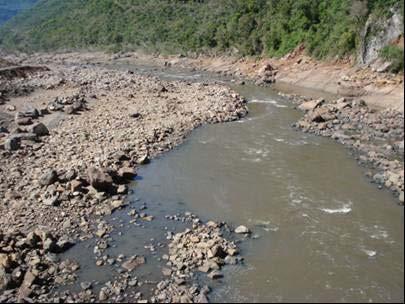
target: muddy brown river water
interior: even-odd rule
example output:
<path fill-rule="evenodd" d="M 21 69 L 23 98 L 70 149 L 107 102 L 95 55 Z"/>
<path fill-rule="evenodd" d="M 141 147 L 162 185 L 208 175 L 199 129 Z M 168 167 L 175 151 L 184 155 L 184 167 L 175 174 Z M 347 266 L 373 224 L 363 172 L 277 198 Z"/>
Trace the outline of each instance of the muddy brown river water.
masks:
<path fill-rule="evenodd" d="M 224 268 L 225 277 L 219 282 L 209 282 L 213 289 L 209 300 L 218 302 L 404 302 L 404 213 L 389 192 L 379 190 L 366 179 L 363 172 L 347 149 L 331 140 L 294 131 L 291 126 L 302 114 L 296 111 L 291 104 L 272 89 L 247 85 L 233 87 L 249 100 L 249 115 L 241 121 L 218 125 L 210 125 L 195 130 L 185 143 L 141 168 L 138 180 L 134 183 L 132 200 L 135 208 L 145 201 L 148 212 L 157 218 L 143 228 L 128 224 L 127 210 L 113 215 L 111 222 L 123 226 L 118 229 L 123 234 L 114 236 L 113 247 L 107 251 L 112 256 L 122 253 L 129 255 L 149 253 L 145 245 L 165 241 L 165 229 L 181 231 L 182 223 L 169 223 L 164 219 L 164 215 L 187 211 L 198 214 L 202 219 L 224 221 L 235 226 L 242 224 L 253 229 L 253 236 L 240 244 L 246 264 Z M 114 271 L 94 266 L 94 260 L 88 261 L 93 247 L 81 243 L 68 253 L 83 263 L 80 280 L 105 282 L 111 279 Z M 153 256 L 139 273 L 139 277 L 159 280 L 161 264 L 158 260 L 166 251 L 157 247 Z M 161 72 L 165 78 L 199 78 L 201 75 Z"/>

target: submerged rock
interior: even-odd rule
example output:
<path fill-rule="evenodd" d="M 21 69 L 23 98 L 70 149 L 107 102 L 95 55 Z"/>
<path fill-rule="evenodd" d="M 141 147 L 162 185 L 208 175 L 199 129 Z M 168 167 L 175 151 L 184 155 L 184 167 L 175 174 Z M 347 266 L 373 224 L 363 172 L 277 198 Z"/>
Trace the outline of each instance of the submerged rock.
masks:
<path fill-rule="evenodd" d="M 122 264 L 122 268 L 123 268 L 129 272 L 131 272 L 140 266 L 144 264 L 145 264 L 146 260 L 145 257 L 139 256 L 134 256 L 136 257 L 132 257 Z"/>
<path fill-rule="evenodd" d="M 235 229 L 235 233 L 240 234 L 249 234 L 250 232 L 250 230 L 245 226 L 242 225 L 240 226 Z"/>

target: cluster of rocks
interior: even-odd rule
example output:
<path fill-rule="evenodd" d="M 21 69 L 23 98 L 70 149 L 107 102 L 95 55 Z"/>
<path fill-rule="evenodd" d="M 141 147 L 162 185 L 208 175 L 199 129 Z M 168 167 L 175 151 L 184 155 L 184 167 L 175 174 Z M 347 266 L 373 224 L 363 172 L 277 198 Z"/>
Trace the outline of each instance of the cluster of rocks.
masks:
<path fill-rule="evenodd" d="M 12 151 L 20 149 L 23 143 L 31 143 L 40 142 L 41 137 L 49 135 L 49 131 L 47 127 L 41 122 L 37 121 L 44 113 L 33 107 L 29 107 L 23 111 L 20 111 L 15 114 L 15 124 L 11 126 L 11 130 L 4 128 L 0 134 L 0 138 L 5 136 L 6 140 L 2 145 L 5 150 Z"/>
<path fill-rule="evenodd" d="M 38 229 L 27 234 L 15 231 L 7 233 L 0 232 L 0 302 L 30 302 L 34 297 L 39 298 L 40 296 L 49 292 L 56 280 L 60 283 L 74 280 L 74 271 L 78 269 L 77 264 L 75 269 L 71 269 L 71 262 L 68 261 L 60 262 L 55 254 L 62 253 L 75 244 L 67 239 L 54 237 L 51 233 Z"/>
<path fill-rule="evenodd" d="M 113 269 L 111 280 L 104 283 L 96 281 L 80 283 L 81 291 L 58 291 L 49 295 L 47 299 L 53 302 L 119 302 L 156 303 L 179 302 L 186 303 L 195 302 L 204 303 L 208 302 L 208 296 L 211 290 L 209 286 L 211 281 L 219 279 L 224 275 L 220 271 L 223 266 L 242 263 L 243 259 L 239 255 L 239 251 L 235 243 L 230 241 L 232 230 L 225 223 L 216 223 L 212 221 L 202 224 L 199 218 L 190 212 L 185 212 L 171 216 L 167 214 L 166 219 L 177 222 L 182 222 L 191 228 L 177 234 L 168 231 L 167 236 L 169 252 L 156 260 L 166 263 L 161 269 L 163 276 L 167 278 L 159 282 L 148 280 L 137 272 L 138 268 L 145 264 L 147 260 L 144 256 L 136 255 L 128 257 L 122 254 L 115 256 L 110 256 L 99 251 L 98 244 L 95 248 L 98 266 L 107 265 Z M 112 227 L 102 220 L 98 226 L 100 238 L 109 239 Z M 241 226 L 232 231 L 246 236 L 250 233 L 248 228 Z M 166 244 L 157 243 L 155 246 L 166 247 Z M 203 276 L 202 280 L 196 277 Z"/>
<path fill-rule="evenodd" d="M 131 303 L 147 303 L 149 302 L 142 293 L 138 289 L 144 284 L 138 281 L 137 277 L 133 277 L 130 273 L 122 273 L 114 279 L 105 283 L 99 288 L 97 283 L 85 282 L 80 283 L 80 291 L 74 293 L 72 290 L 68 290 L 61 292 L 56 292 L 48 297 L 49 302 L 56 303 L 103 303 L 107 302 L 112 303 L 124 303 L 131 299 Z"/>
<path fill-rule="evenodd" d="M 34 92 L 38 87 L 32 82 L 26 80 L 32 79 L 36 79 L 50 70 L 46 67 L 42 66 L 33 66 L 29 65 L 21 66 L 17 66 L 11 63 L 10 64 L 11 66 L 0 68 L 0 105 L 4 104 L 8 101 L 13 97 L 20 96 L 25 96 L 30 94 Z"/>
<path fill-rule="evenodd" d="M 276 81 L 276 77 L 278 72 L 278 70 L 269 63 L 265 63 L 262 67 L 258 72 L 256 77 L 256 81 L 255 84 L 261 86 L 274 83 Z"/>
<path fill-rule="evenodd" d="M 238 256 L 239 250 L 234 242 L 228 240 L 223 236 L 226 232 L 230 233 L 230 229 L 224 224 L 211 221 L 205 224 L 201 223 L 197 217 L 192 217 L 193 224 L 192 229 L 187 229 L 183 232 L 168 236 L 171 241 L 169 245 L 169 254 L 162 257 L 166 262 L 166 266 L 162 269 L 162 273 L 169 278 L 159 282 L 155 291 L 155 296 L 151 298 L 151 302 L 200 303 L 208 303 L 207 295 L 211 291 L 208 286 L 201 287 L 192 282 L 197 272 L 206 274 L 209 279 L 216 280 L 222 278 L 224 275 L 221 269 L 224 265 L 233 265 L 243 262 L 242 258 Z"/>
<path fill-rule="evenodd" d="M 0 141 L 0 144 L 5 150 L 12 151 L 20 149 L 23 143 L 29 145 L 41 141 L 41 137 L 49 135 L 48 127 L 43 123 L 39 121 L 40 119 L 54 111 L 63 111 L 69 114 L 73 114 L 84 109 L 86 102 L 84 98 L 78 95 L 74 95 L 66 98 L 56 98 L 56 100 L 50 103 L 46 108 L 38 109 L 32 106 L 26 106 L 24 110 L 16 112 L 14 116 L 14 123 L 10 124 L 7 129 L 5 127 L 0 130 L 0 138 L 5 138 L 3 145 Z M 15 106 L 10 105 L 6 107 L 9 112 L 15 111 Z"/>
<path fill-rule="evenodd" d="M 48 71 L 48 68 L 43 66 L 19 65 L 21 66 L 11 65 L 13 66 L 9 66 L 1 68 L 0 69 L 0 80 L 7 81 L 5 80 L 10 80 L 17 77 L 22 78 L 24 78 L 28 76 L 40 72 Z"/>
<path fill-rule="evenodd" d="M 14 86 L 22 85 L 52 92 L 57 96 L 66 96 L 65 92 L 73 89 L 81 93 L 44 102 L 45 108 L 19 110 L 15 118 L 27 120 L 14 129 L 2 127 L 0 141 L 0 231 L 21 231 L 27 234 L 44 225 L 56 238 L 63 235 L 73 239 L 85 240 L 96 236 L 101 236 L 97 243 L 101 253 L 107 246 L 103 229 L 97 222 L 101 218 L 124 206 L 129 183 L 136 174 L 136 166 L 148 163 L 150 159 L 178 145 L 195 128 L 203 124 L 237 120 L 247 114 L 246 101 L 231 90 L 223 86 L 182 81 L 168 82 L 152 77 L 139 76 L 131 72 L 110 70 L 87 65 L 71 67 L 58 65 L 36 77 L 12 80 Z M 62 111 L 69 113 L 71 106 L 74 111 L 84 109 L 79 115 L 64 115 L 57 125 L 49 127 L 43 117 Z M 35 300 L 46 299 L 46 294 L 34 293 Z M 142 219 L 151 220 L 151 216 L 139 214 Z M 14 104 L 11 97 L 8 105 Z"/>
<path fill-rule="evenodd" d="M 79 94 L 76 94 L 72 96 L 60 97 L 56 97 L 54 101 L 52 101 L 48 104 L 47 109 L 51 112 L 56 111 L 60 111 L 64 112 L 68 114 L 74 114 L 85 109 L 86 109 L 86 101 L 84 97 Z"/>
<path fill-rule="evenodd" d="M 293 126 L 306 132 L 323 136 L 330 137 L 351 148 L 356 154 L 358 161 L 370 170 L 366 173 L 380 188 L 385 187 L 392 191 L 399 198 L 400 202 L 404 203 L 404 113 L 396 110 L 390 109 L 378 111 L 369 108 L 362 99 L 348 99 L 342 98 L 328 102 L 322 99 L 316 100 L 304 100 L 300 98 L 295 98 L 299 109 L 305 112 L 304 117 Z"/>

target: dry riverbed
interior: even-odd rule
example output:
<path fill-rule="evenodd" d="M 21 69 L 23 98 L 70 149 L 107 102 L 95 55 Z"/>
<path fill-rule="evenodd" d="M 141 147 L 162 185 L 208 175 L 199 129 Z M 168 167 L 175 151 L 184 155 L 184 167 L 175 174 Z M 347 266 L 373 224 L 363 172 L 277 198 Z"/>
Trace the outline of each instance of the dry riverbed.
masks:
<path fill-rule="evenodd" d="M 247 111 L 244 99 L 226 87 L 209 83 L 167 82 L 154 78 L 89 66 L 70 66 L 62 65 L 48 65 L 49 69 L 25 69 L 16 74 L 6 70 L 0 75 L 1 92 L 0 109 L 0 296 L 0 302 L 62 300 L 110 300 L 124 291 L 123 280 L 116 282 L 119 286 L 108 286 L 95 296 L 91 291 L 91 286 L 83 284 L 83 292 L 78 295 L 56 295 L 51 292 L 55 287 L 75 280 L 75 272 L 81 267 L 75 261 L 59 261 L 57 254 L 64 252 L 77 242 L 96 237 L 101 251 L 107 246 L 105 238 L 112 228 L 99 220 L 125 206 L 129 183 L 136 175 L 136 168 L 158 155 L 175 147 L 195 128 L 203 124 L 233 121 L 246 115 Z M 190 290 L 184 279 L 188 273 L 207 262 L 217 265 L 206 268 L 213 278 L 220 277 L 218 272 L 226 257 L 236 255 L 236 246 L 221 237 L 219 224 L 205 224 L 195 220 L 193 229 L 172 238 L 179 250 L 170 254 L 170 279 L 157 286 L 156 296 L 152 301 L 185 300 L 205 301 L 207 292 L 196 287 Z M 122 267 L 131 272 L 146 260 L 135 256 L 123 261 Z M 153 220 L 153 216 L 134 210 L 134 220 Z M 185 257 L 191 258 L 189 265 L 184 262 Z M 141 294 L 135 300 L 144 301 Z"/>
<path fill-rule="evenodd" d="M 379 110 L 388 108 L 392 108 L 403 112 L 404 106 L 404 75 L 383 72 L 380 66 L 387 67 L 388 65 L 380 60 L 369 66 L 360 67 L 348 61 L 336 60 L 327 62 L 319 61 L 305 55 L 305 51 L 301 46 L 280 59 L 219 56 L 206 56 L 202 55 L 191 57 L 179 56 L 154 55 L 137 52 L 120 53 L 112 55 L 100 52 L 48 54 L 37 54 L 33 56 L 22 57 L 18 58 L 21 64 L 46 64 L 55 62 L 76 64 L 84 61 L 94 63 L 128 63 L 136 65 L 153 65 L 168 68 L 172 67 L 198 71 L 205 71 L 227 77 L 232 77 L 238 82 L 246 80 L 252 81 L 259 85 L 267 85 L 275 82 L 278 89 L 283 90 L 285 86 L 288 93 L 292 86 L 296 88 L 318 90 L 329 94 L 333 94 L 348 98 L 357 97 L 366 101 L 370 108 Z"/>

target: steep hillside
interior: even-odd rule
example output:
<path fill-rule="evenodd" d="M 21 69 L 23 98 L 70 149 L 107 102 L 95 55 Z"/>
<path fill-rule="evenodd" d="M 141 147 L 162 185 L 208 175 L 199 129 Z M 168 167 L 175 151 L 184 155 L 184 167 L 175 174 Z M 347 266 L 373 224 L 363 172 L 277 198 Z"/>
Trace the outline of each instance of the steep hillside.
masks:
<path fill-rule="evenodd" d="M 0 0 L 0 25 L 4 23 L 16 15 L 20 12 L 25 10 L 33 6 L 38 0 Z"/>
<path fill-rule="evenodd" d="M 86 48 L 107 48 L 115 50 L 144 48 L 172 53 L 177 52 L 224 52 L 243 55 L 259 55 L 281 56 L 292 50 L 299 44 L 304 43 L 308 52 L 318 58 L 355 54 L 360 45 L 361 33 L 371 14 L 385 18 L 391 14 L 389 8 L 401 5 L 402 0 L 285 0 L 281 1 L 267 0 L 179 0 L 175 1 L 157 0 L 42 0 L 30 11 L 15 18 L 0 29 L 0 45 L 7 49 L 34 50 L 75 49 Z"/>

